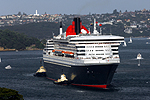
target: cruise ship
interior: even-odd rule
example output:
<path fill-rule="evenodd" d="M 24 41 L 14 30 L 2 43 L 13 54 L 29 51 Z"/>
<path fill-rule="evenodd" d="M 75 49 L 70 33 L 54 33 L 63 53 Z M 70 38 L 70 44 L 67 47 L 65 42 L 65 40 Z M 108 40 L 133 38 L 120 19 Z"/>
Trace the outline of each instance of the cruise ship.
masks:
<path fill-rule="evenodd" d="M 103 35 L 96 30 L 96 20 L 94 20 L 94 29 L 93 33 L 88 30 L 87 28 L 82 25 L 82 21 L 79 17 L 75 17 L 72 22 L 72 26 L 71 24 L 64 33 L 62 30 L 62 23 L 60 23 L 60 33 L 58 36 L 54 36 L 53 39 L 51 39 L 47 40 L 46 46 L 43 50 L 43 58 L 44 66 L 46 70 L 46 74 L 47 78 L 52 80 L 53 81 L 57 81 L 57 79 L 59 79 L 62 74 L 66 76 L 67 80 L 68 83 L 72 85 L 81 86 L 100 88 L 107 88 L 110 84 L 117 67 L 120 62 L 118 48 L 122 41 L 123 43 L 124 41 L 124 37 L 111 35 Z"/>

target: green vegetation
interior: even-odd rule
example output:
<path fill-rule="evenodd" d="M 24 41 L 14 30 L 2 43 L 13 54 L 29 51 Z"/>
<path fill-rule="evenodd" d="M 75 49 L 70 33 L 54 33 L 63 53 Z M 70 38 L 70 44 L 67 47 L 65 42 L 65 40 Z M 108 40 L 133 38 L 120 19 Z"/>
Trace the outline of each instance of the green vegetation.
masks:
<path fill-rule="evenodd" d="M 25 34 L 12 31 L 11 31 L 7 29 L 5 30 L 0 30 L 0 47 L 3 47 L 5 49 L 12 49 L 21 50 L 25 50 L 27 46 L 28 47 L 29 47 L 34 44 L 34 47 L 32 48 L 37 48 L 41 49 L 44 48 L 44 44 L 39 40 L 38 39 L 33 37 L 29 37 L 26 35 Z"/>
<path fill-rule="evenodd" d="M 5 29 L 9 29 L 9 30 L 21 33 L 23 33 L 30 37 L 34 37 L 40 39 L 48 38 L 48 39 L 52 37 L 53 34 L 51 33 L 58 33 L 59 29 L 59 24 L 54 22 L 41 22 L 39 23 L 31 23 L 27 24 L 19 25 L 10 26 L 0 27 L 0 29 L 5 30 Z"/>
<path fill-rule="evenodd" d="M 0 100 L 24 100 L 22 95 L 18 94 L 18 91 L 10 89 L 5 88 L 1 88 L 0 86 Z"/>

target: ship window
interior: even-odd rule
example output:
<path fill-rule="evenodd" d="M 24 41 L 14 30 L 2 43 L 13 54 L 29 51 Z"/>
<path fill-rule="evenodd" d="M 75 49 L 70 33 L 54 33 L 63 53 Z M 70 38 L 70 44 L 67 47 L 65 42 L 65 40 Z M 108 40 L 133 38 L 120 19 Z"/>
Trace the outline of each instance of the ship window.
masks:
<path fill-rule="evenodd" d="M 94 54 L 88 54 L 91 55 L 96 55 Z"/>
<path fill-rule="evenodd" d="M 76 54 L 79 55 L 86 55 L 83 53 L 81 54 Z"/>
<path fill-rule="evenodd" d="M 92 48 L 92 46 L 86 46 L 86 48 Z"/>
<path fill-rule="evenodd" d="M 47 46 L 47 48 L 53 48 L 55 46 Z"/>
<path fill-rule="evenodd" d="M 97 51 L 105 51 L 103 50 L 94 50 Z"/>
<path fill-rule="evenodd" d="M 110 49 L 105 49 L 105 51 L 110 51 Z"/>
<path fill-rule="evenodd" d="M 113 55 L 119 54 L 117 53 L 113 53 Z"/>
<path fill-rule="evenodd" d="M 102 55 L 100 54 L 95 54 L 98 55 Z"/>
<path fill-rule="evenodd" d="M 85 50 L 77 50 L 77 52 L 85 52 Z"/>
<path fill-rule="evenodd" d="M 102 48 L 104 46 L 95 46 L 95 48 Z"/>
<path fill-rule="evenodd" d="M 106 53 L 105 55 L 110 55 L 110 53 Z"/>
<path fill-rule="evenodd" d="M 46 43 L 46 45 L 54 45 L 54 43 Z"/>
<path fill-rule="evenodd" d="M 112 49 L 112 51 L 118 51 L 118 49 Z"/>
<path fill-rule="evenodd" d="M 46 49 L 49 50 L 55 50 L 53 49 Z"/>
<path fill-rule="evenodd" d="M 98 55 L 105 55 L 103 54 L 95 54 Z"/>
<path fill-rule="evenodd" d="M 76 46 L 76 48 L 85 48 L 85 46 Z"/>
<path fill-rule="evenodd" d="M 111 45 L 111 47 L 118 47 L 118 45 Z"/>

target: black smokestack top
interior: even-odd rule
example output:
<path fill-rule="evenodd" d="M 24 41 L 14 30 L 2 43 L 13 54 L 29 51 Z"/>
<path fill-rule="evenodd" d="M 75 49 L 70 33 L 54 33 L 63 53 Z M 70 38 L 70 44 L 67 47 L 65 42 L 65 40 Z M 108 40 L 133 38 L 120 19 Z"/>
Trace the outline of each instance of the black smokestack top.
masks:
<path fill-rule="evenodd" d="M 60 22 L 60 28 L 62 28 L 62 22 Z"/>
<path fill-rule="evenodd" d="M 80 29 L 80 22 L 81 22 L 79 17 L 75 17 L 77 18 L 74 18 L 75 26 L 75 31 L 77 35 L 81 32 Z"/>

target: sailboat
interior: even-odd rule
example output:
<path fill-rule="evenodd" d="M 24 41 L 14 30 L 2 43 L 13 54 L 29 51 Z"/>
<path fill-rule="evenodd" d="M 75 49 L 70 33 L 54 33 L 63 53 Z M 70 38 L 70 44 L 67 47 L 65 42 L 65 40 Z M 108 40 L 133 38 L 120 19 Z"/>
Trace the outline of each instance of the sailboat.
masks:
<path fill-rule="evenodd" d="M 125 41 L 124 40 L 124 45 L 122 46 L 126 47 L 127 45 Z"/>
<path fill-rule="evenodd" d="M 130 36 L 130 41 L 127 43 L 132 43 L 132 38 Z"/>

